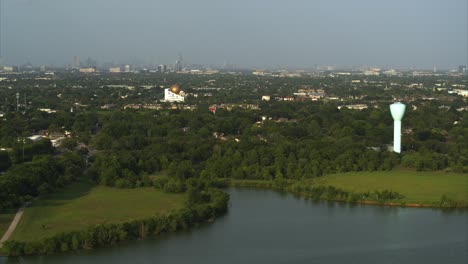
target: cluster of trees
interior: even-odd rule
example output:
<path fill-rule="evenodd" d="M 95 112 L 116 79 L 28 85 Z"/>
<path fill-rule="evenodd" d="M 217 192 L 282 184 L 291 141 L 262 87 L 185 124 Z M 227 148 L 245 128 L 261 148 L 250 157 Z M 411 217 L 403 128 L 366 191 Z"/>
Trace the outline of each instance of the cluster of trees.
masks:
<path fill-rule="evenodd" d="M 6 150 L 0 151 L 0 172 L 7 170 L 10 166 L 33 160 L 33 157 L 40 155 L 49 155 L 54 153 L 54 149 L 50 141 L 46 139 L 35 142 L 26 139 L 19 142 L 15 143 L 10 151 Z"/>
<path fill-rule="evenodd" d="M 41 194 L 46 194 L 73 181 L 81 177 L 86 166 L 84 158 L 76 153 L 69 152 L 57 157 L 50 155 L 36 155 L 32 160 L 15 165 L 10 168 L 2 175 L 0 175 L 0 211 L 21 206 L 24 203 Z"/>
<path fill-rule="evenodd" d="M 171 213 L 167 215 L 162 215 L 140 220 L 135 220 L 118 224 L 104 224 L 93 226 L 85 230 L 59 234 L 40 241 L 30 242 L 23 242 L 11 240 L 4 243 L 4 249 L 7 254 L 11 256 L 48 254 L 96 248 L 102 246 L 114 245 L 122 241 L 140 239 L 150 236 L 155 236 L 167 232 L 175 232 L 181 230 L 185 230 L 197 224 L 211 220 L 227 211 L 228 202 L 229 196 L 224 192 L 217 189 L 210 189 L 202 188 L 202 183 L 192 182 L 190 186 L 190 198 L 187 207 Z"/>
<path fill-rule="evenodd" d="M 388 152 L 376 151 L 365 146 L 364 144 L 345 139 L 341 140 L 324 139 L 322 140 L 301 140 L 275 143 L 251 142 L 247 146 L 243 144 L 224 144 L 218 147 L 217 151 L 208 159 L 206 167 L 201 173 L 211 177 L 221 177 L 241 179 L 259 179 L 270 180 L 278 178 L 298 179 L 318 177 L 325 174 L 353 171 L 391 170 L 398 161 L 397 156 Z"/>
<path fill-rule="evenodd" d="M 403 135 L 402 142 L 403 149 L 402 162 L 404 166 L 415 168 L 419 170 L 439 170 L 446 169 L 457 172 L 468 172 L 468 111 L 458 111 L 453 107 L 447 109 L 439 103 L 435 102 L 422 102 L 417 110 L 409 110 L 403 121 L 410 132 Z"/>

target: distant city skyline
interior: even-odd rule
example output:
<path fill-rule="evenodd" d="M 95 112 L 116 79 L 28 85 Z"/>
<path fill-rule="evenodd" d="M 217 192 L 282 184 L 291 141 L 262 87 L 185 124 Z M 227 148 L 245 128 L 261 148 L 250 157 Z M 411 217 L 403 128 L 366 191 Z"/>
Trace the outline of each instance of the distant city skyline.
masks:
<path fill-rule="evenodd" d="M 83 63 L 88 57 L 101 63 L 152 65 L 166 64 L 174 65 L 182 53 L 185 64 L 221 65 L 233 64 L 241 68 L 313 68 L 317 65 L 333 65 L 339 67 L 364 65 L 388 68 L 455 69 L 468 63 L 468 5 L 466 0 L 415 0 L 373 1 L 321 0 L 313 1 L 299 0 L 287 2 L 278 0 L 236 1 L 203 0 L 199 1 L 157 1 L 145 0 L 125 1 L 121 0 L 77 1 L 42 0 L 2 0 L 0 14 L 0 49 L 4 64 L 19 65 L 29 62 L 34 65 L 76 66 L 75 55 Z"/>

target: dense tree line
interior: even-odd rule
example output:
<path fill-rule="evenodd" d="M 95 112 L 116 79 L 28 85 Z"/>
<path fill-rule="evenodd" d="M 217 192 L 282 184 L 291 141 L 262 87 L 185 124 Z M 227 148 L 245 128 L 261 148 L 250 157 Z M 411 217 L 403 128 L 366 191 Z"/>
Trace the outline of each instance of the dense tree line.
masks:
<path fill-rule="evenodd" d="M 85 168 L 85 161 L 83 157 L 73 152 L 69 152 L 57 157 L 49 155 L 37 155 L 30 161 L 24 162 L 13 166 L 0 176 L 0 211 L 21 206 L 32 198 L 41 194 L 46 194 L 56 189 L 74 181 L 81 177 Z"/>
<path fill-rule="evenodd" d="M 438 170 L 447 169 L 462 172 L 467 170 L 466 140 L 466 114 L 455 111 L 439 110 L 438 105 L 422 104 L 418 110 L 409 109 L 405 121 L 403 140 L 403 156 L 386 151 L 392 140 L 393 123 L 387 109 L 372 108 L 361 111 L 344 109 L 340 111 L 332 104 L 294 103 L 285 108 L 285 104 L 272 104 L 266 110 L 258 111 L 235 109 L 231 111 L 219 111 L 214 115 L 202 109 L 195 111 L 116 111 L 101 119 L 103 127 L 90 143 L 98 150 L 89 173 L 97 182 L 111 186 L 132 187 L 155 184 L 151 176 L 157 172 L 164 171 L 169 178 L 162 179 L 169 189 L 180 189 L 184 180 L 194 177 L 213 178 L 261 179 L 271 180 L 277 178 L 296 179 L 318 177 L 325 174 L 354 171 L 390 170 L 398 164 L 420 170 Z M 419 111 L 433 119 L 429 124 L 421 121 L 422 115 Z"/>
<path fill-rule="evenodd" d="M 298 124 L 307 120 L 299 120 L 294 123 L 281 123 L 270 121 L 259 124 L 257 112 L 237 111 L 232 113 L 223 113 L 216 116 L 204 112 L 156 113 L 115 112 L 103 121 L 103 128 L 93 140 L 94 146 L 100 151 L 96 154 L 89 174 L 97 181 L 106 185 L 125 187 L 145 185 L 149 182 L 147 176 L 163 170 L 171 177 L 182 181 L 199 175 L 211 178 L 224 177 L 262 179 L 273 179 L 277 177 L 293 178 L 297 179 L 315 177 L 328 173 L 362 170 L 388 170 L 398 163 L 397 156 L 385 151 L 374 150 L 365 142 L 374 143 L 376 138 L 366 140 L 366 135 L 360 135 L 351 128 L 347 130 L 338 127 L 322 117 L 322 127 L 316 121 L 306 126 Z M 223 134 L 222 140 L 214 138 L 213 134 Z M 378 150 L 382 145 L 376 145 Z"/>

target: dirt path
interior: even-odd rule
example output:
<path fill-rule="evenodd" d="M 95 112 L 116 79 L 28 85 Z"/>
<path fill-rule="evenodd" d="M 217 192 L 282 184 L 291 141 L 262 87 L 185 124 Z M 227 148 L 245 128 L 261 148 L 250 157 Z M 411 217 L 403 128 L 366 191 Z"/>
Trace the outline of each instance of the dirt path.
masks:
<path fill-rule="evenodd" d="M 21 218 L 24 211 L 24 208 L 20 208 L 16 214 L 14 218 L 9 227 L 3 236 L 0 240 L 0 249 L 3 245 L 3 242 L 7 241 L 10 237 L 13 232 L 16 228 Z"/>

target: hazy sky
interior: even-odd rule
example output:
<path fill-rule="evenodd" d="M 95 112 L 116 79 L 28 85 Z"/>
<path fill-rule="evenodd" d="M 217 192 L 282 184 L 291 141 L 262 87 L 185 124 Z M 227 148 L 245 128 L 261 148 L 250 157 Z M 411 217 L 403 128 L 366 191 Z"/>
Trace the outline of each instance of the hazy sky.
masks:
<path fill-rule="evenodd" d="M 186 63 L 213 64 L 233 63 L 239 66 L 260 67 L 271 66 L 312 67 L 316 65 L 368 65 L 398 67 L 453 68 L 461 64 L 467 64 L 468 57 L 467 0 L 228 0 L 13 0 L 1 0 L 1 53 L 7 63 L 18 64 L 29 62 L 35 65 L 46 64 L 64 65 L 73 63 L 73 56 L 78 55 L 83 62 L 89 56 L 101 62 L 128 62 L 137 59 L 147 63 L 163 63 L 172 64 L 181 53 Z"/>

